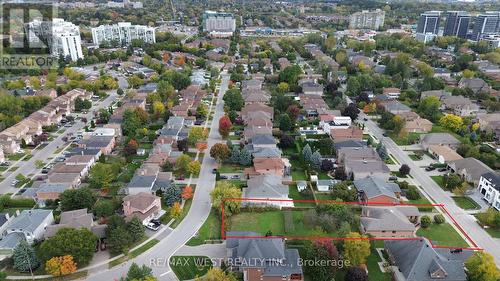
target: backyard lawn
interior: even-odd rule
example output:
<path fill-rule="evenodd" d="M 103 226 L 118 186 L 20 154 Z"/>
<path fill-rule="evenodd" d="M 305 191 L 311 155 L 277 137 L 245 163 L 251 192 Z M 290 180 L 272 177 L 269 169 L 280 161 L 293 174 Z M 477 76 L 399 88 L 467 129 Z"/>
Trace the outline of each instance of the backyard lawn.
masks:
<path fill-rule="evenodd" d="M 205 256 L 173 256 L 169 263 L 173 271 L 176 275 L 179 280 L 189 280 L 196 279 L 205 275 L 212 266 L 212 264 L 209 258 Z"/>
<path fill-rule="evenodd" d="M 304 170 L 294 170 L 290 173 L 292 174 L 292 178 L 294 181 L 303 180 L 307 180 L 307 178 L 305 174 Z"/>
<path fill-rule="evenodd" d="M 435 244 L 442 246 L 459 247 L 468 247 L 468 244 L 464 240 L 455 230 L 450 224 L 446 223 L 441 224 L 437 224 L 433 223 L 431 226 L 425 229 L 420 227 L 417 231 L 417 236 L 423 236 L 431 240 Z"/>
<path fill-rule="evenodd" d="M 427 198 L 422 195 L 421 194 L 421 198 L 417 200 L 409 200 L 409 203 L 414 204 L 433 204 Z M 424 212 L 432 212 L 436 209 L 432 206 L 418 206 L 419 211 Z"/>
<path fill-rule="evenodd" d="M 188 241 L 186 245 L 191 246 L 195 246 L 200 245 L 205 243 L 205 240 L 216 240 L 221 238 L 221 223 L 220 219 L 216 213 L 217 211 L 214 209 L 212 209 L 207 219 L 199 230 L 196 236 L 195 236 Z"/>
<path fill-rule="evenodd" d="M 389 134 L 390 138 L 398 145 L 410 145 L 414 143 L 419 139 L 420 135 L 419 133 L 410 133 L 405 137 L 403 137 L 403 138 L 392 132 L 390 133 Z"/>
<path fill-rule="evenodd" d="M 241 166 L 237 165 L 227 164 L 223 164 L 222 166 L 217 169 L 219 173 L 223 174 L 224 173 L 240 173 L 244 170 L 243 169 Z"/>
<path fill-rule="evenodd" d="M 389 273 L 385 273 L 381 271 L 377 263 L 382 261 L 379 255 L 374 247 L 372 247 L 370 256 L 368 256 L 367 261 L 368 272 L 370 281 L 386 281 L 391 280 L 391 274 Z M 379 248 L 383 247 L 383 245 L 380 247 Z"/>
<path fill-rule="evenodd" d="M 477 203 L 472 199 L 470 197 L 464 196 L 455 196 L 453 197 L 452 197 L 456 204 L 461 208 L 465 210 L 474 210 L 479 209 L 481 208 L 478 203 Z"/>
<path fill-rule="evenodd" d="M 293 185 L 289 185 L 289 196 L 291 199 L 298 200 L 314 200 L 313 196 L 309 193 L 302 193 L 297 190 L 297 188 L 296 184 L 291 184 Z M 316 205 L 312 202 L 294 202 L 294 206 L 299 207 L 313 207 Z"/>

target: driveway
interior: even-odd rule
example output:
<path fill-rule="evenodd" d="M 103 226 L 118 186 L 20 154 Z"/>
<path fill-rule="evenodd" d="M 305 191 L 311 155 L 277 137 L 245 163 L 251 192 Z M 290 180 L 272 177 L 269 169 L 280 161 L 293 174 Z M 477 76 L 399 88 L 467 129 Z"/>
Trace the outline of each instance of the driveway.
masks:
<path fill-rule="evenodd" d="M 388 137 L 383 137 L 383 132 L 373 120 L 369 120 L 364 122 L 366 130 L 377 137 L 385 146 L 388 151 L 402 164 L 407 164 L 411 170 L 410 174 L 412 175 L 415 181 L 436 203 L 444 205 L 449 213 L 456 221 L 464 231 L 473 241 L 479 247 L 493 255 L 497 266 L 500 266 L 500 242 L 492 238 L 485 230 L 480 227 L 475 218 L 464 210 L 457 206 L 451 196 L 441 189 L 430 177 L 428 173 L 417 165 L 414 161 L 410 159 L 408 155 Z M 361 120 L 366 117 L 364 113 L 360 112 L 359 119 Z M 351 101 L 348 97 L 348 103 Z"/>
<path fill-rule="evenodd" d="M 167 237 L 163 239 L 156 245 L 141 255 L 127 262 L 120 266 L 98 272 L 91 272 L 86 279 L 92 281 L 97 280 L 101 281 L 118 280 L 120 277 L 125 276 L 131 264 L 135 262 L 140 265 L 144 264 L 152 269 L 155 276 L 160 280 L 178 280 L 168 266 L 168 260 L 192 238 L 201 227 L 210 213 L 211 205 L 209 194 L 215 185 L 215 176 L 211 170 L 217 166 L 215 160 L 210 157 L 209 153 L 205 153 L 203 159 L 197 187 L 194 194 L 192 206 L 184 219 Z M 222 81 L 220 91 L 216 103 L 214 116 L 214 120 L 217 120 L 224 115 L 224 103 L 222 99 L 223 95 L 228 88 L 229 80 L 229 76 L 225 70 L 222 74 Z M 218 122 L 212 122 L 210 133 L 208 139 L 208 151 L 212 145 L 222 140 L 218 130 Z"/>

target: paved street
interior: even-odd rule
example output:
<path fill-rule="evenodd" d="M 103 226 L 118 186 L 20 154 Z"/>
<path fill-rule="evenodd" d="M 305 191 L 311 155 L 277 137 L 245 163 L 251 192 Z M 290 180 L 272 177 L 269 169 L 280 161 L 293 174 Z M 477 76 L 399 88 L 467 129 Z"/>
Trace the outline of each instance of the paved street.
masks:
<path fill-rule="evenodd" d="M 7 193 L 15 193 L 20 189 L 11 186 L 11 183 L 19 173 L 25 176 L 32 174 L 37 174 L 41 169 L 36 167 L 35 161 L 40 160 L 46 163 L 50 161 L 46 159 L 55 157 L 54 153 L 60 148 L 67 146 L 69 144 L 62 140 L 65 135 L 74 134 L 85 127 L 85 124 L 79 120 L 75 120 L 75 124 L 71 127 L 67 128 L 63 133 L 56 137 L 44 147 L 33 151 L 33 156 L 27 161 L 23 161 L 18 163 L 19 168 L 7 176 L 0 184 L 0 193 L 4 194 Z M 90 121 L 93 111 L 97 111 L 102 108 L 108 108 L 118 96 L 115 91 L 109 91 L 107 97 L 96 106 L 95 106 L 86 114 L 78 114 L 82 117 L 86 117 Z M 10 161 L 13 163 L 16 161 Z"/>
<path fill-rule="evenodd" d="M 121 277 L 126 275 L 128 269 L 133 262 L 140 264 L 145 264 L 153 269 L 153 274 L 160 280 L 178 280 L 168 266 L 168 261 L 190 238 L 194 236 L 207 218 L 209 214 L 211 206 L 209 193 L 215 187 L 215 176 L 211 170 L 217 166 L 215 160 L 210 157 L 208 151 L 213 144 L 222 140 L 218 130 L 218 122 L 212 122 L 208 142 L 209 147 L 204 155 L 197 187 L 193 199 L 192 206 L 187 215 L 183 220 L 166 238 L 161 240 L 157 245 L 136 258 L 111 269 L 99 272 L 92 273 L 86 278 L 89 280 L 106 281 L 113 280 L 117 280 Z M 218 120 L 224 113 L 224 107 L 222 99 L 223 95 L 228 87 L 229 75 L 223 71 L 220 91 L 217 100 L 213 120 Z"/>
<path fill-rule="evenodd" d="M 369 119 L 363 123 L 366 125 L 365 130 L 367 130 L 382 142 L 385 146 L 388 152 L 394 156 L 401 164 L 407 164 L 410 168 L 415 182 L 419 184 L 426 193 L 438 204 L 443 204 L 450 214 L 479 247 L 484 249 L 494 256 L 496 264 L 500 267 L 500 241 L 489 236 L 485 230 L 480 227 L 473 216 L 457 206 L 451 197 L 442 189 L 435 182 L 423 169 L 416 165 L 414 161 L 410 159 L 408 155 L 391 139 L 383 136 L 383 132 L 376 123 Z M 363 118 L 367 117 L 364 113 L 360 113 L 358 120 L 362 120 Z"/>

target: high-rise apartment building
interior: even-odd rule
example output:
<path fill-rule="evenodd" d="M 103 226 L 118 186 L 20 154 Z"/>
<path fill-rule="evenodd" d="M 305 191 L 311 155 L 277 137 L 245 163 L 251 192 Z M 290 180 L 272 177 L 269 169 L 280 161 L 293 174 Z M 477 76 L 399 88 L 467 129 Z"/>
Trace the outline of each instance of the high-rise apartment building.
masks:
<path fill-rule="evenodd" d="M 108 25 L 102 25 L 98 27 L 92 29 L 92 37 L 94 45 L 98 46 L 104 43 L 109 42 L 115 42 L 121 45 L 127 45 L 131 43 L 135 39 L 151 44 L 156 42 L 155 35 L 155 28 L 142 25 L 133 25 L 129 22 L 119 22 L 118 24 Z"/>
<path fill-rule="evenodd" d="M 26 27 L 30 44 L 34 44 L 42 42 L 46 43 L 52 55 L 59 57 L 70 58 L 73 62 L 84 57 L 82 51 L 80 33 L 79 27 L 70 22 L 67 22 L 60 18 L 55 18 L 50 21 L 43 21 L 35 20 L 27 24 Z"/>
<path fill-rule="evenodd" d="M 426 33 L 438 34 L 439 30 L 441 12 L 439 11 L 427 11 L 429 12 L 422 13 L 418 21 L 417 28 L 417 33 L 428 34 Z"/>
<path fill-rule="evenodd" d="M 480 14 L 476 17 L 474 21 L 474 25 L 471 36 L 471 40 L 477 41 L 481 39 L 485 35 L 489 35 L 496 34 L 500 33 L 500 11 L 495 11 L 493 12 L 488 12 Z"/>
<path fill-rule="evenodd" d="M 223 37 L 227 36 L 231 36 L 236 29 L 236 21 L 233 15 L 229 13 L 225 13 L 212 11 L 205 11 L 203 15 L 203 30 L 215 36 Z"/>
<path fill-rule="evenodd" d="M 372 11 L 364 10 L 360 12 L 357 12 L 351 15 L 349 19 L 349 28 L 354 29 L 372 29 L 376 30 L 383 26 L 385 17 L 385 12 L 379 9 Z"/>
<path fill-rule="evenodd" d="M 471 20 L 471 16 L 469 13 L 462 11 L 448 11 L 447 14 L 446 21 L 443 34 L 445 36 L 456 36 L 464 39 L 467 37 L 469 25 Z"/>

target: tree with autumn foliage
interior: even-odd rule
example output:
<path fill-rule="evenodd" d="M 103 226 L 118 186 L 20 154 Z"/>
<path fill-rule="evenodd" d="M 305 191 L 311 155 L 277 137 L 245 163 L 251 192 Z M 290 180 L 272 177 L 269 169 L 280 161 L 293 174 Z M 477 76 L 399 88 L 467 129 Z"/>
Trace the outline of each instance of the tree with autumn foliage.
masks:
<path fill-rule="evenodd" d="M 229 148 L 226 144 L 219 143 L 215 143 L 210 150 L 210 156 L 220 163 L 229 158 L 231 154 L 231 152 Z"/>
<path fill-rule="evenodd" d="M 199 161 L 195 160 L 193 161 L 191 161 L 187 166 L 187 171 L 195 176 L 197 176 L 199 173 L 201 169 L 201 165 Z"/>
<path fill-rule="evenodd" d="M 139 146 L 136 140 L 134 139 L 130 139 L 130 140 L 125 146 L 123 150 L 125 157 L 129 157 L 137 154 L 137 150 Z"/>
<path fill-rule="evenodd" d="M 189 186 L 184 187 L 184 189 L 182 191 L 182 198 L 185 200 L 191 199 L 193 196 L 193 189 L 192 187 L 188 185 Z"/>
<path fill-rule="evenodd" d="M 356 232 L 351 232 L 346 236 L 347 240 L 344 241 L 344 258 L 350 261 L 351 266 L 358 266 L 366 263 L 366 259 L 370 254 L 370 242 L 367 237 L 360 234 Z"/>
<path fill-rule="evenodd" d="M 289 115 L 292 120 L 296 120 L 300 114 L 300 109 L 297 105 L 293 104 L 288 107 L 287 111 Z"/>
<path fill-rule="evenodd" d="M 225 115 L 219 119 L 219 132 L 221 135 L 221 136 L 225 138 L 228 137 L 230 131 L 232 127 L 232 123 L 230 119 L 227 115 Z"/>
<path fill-rule="evenodd" d="M 77 265 L 73 259 L 74 258 L 70 255 L 66 255 L 64 256 L 53 257 L 47 261 L 45 267 L 45 271 L 50 274 L 57 277 L 66 275 L 74 273 L 77 269 Z"/>
<path fill-rule="evenodd" d="M 181 206 L 179 202 L 175 202 L 170 209 L 170 217 L 174 219 L 178 219 L 181 215 L 182 214 L 182 210 Z"/>

